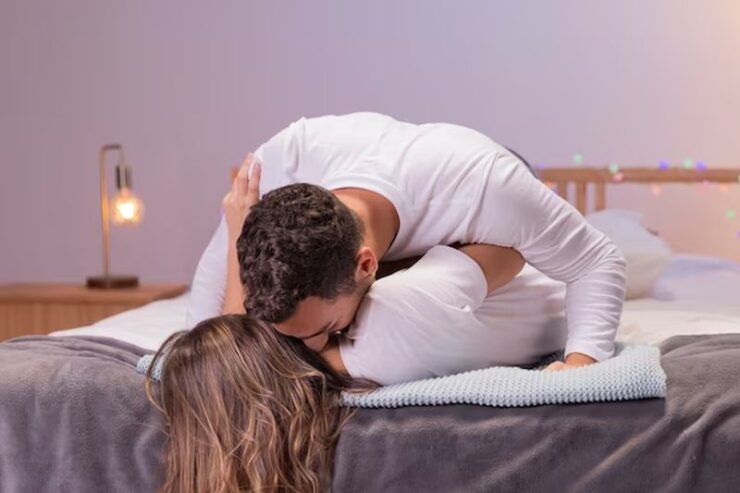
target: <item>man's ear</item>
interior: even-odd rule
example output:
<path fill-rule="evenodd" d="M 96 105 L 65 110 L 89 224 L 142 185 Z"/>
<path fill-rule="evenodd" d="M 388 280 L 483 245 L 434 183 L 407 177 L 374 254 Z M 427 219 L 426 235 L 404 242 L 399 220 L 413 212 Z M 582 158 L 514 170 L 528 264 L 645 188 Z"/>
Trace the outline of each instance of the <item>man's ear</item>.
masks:
<path fill-rule="evenodd" d="M 356 261 L 355 280 L 359 282 L 367 278 L 374 277 L 378 269 L 378 262 L 373 250 L 366 246 L 361 246 L 356 255 Z"/>

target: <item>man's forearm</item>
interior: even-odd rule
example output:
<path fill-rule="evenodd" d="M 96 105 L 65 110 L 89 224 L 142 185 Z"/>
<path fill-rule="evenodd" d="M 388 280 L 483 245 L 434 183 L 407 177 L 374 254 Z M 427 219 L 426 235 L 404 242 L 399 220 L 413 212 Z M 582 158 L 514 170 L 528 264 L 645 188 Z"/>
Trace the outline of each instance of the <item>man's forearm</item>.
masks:
<path fill-rule="evenodd" d="M 236 249 L 235 241 L 231 241 L 228 248 L 227 271 L 227 279 L 226 290 L 222 312 L 224 314 L 243 314 L 247 312 L 244 307 L 245 297 L 244 289 L 241 283 L 239 272 L 239 267 Z"/>

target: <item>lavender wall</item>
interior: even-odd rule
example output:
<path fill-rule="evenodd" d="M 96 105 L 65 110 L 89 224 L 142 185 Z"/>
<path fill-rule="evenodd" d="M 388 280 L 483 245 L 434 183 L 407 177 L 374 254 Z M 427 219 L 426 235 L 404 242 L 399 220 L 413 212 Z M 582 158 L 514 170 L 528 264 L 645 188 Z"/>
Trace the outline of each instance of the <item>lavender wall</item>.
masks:
<path fill-rule="evenodd" d="M 389 1 L 221 2 L 136 0 L 127 2 L 6 0 L 0 3 L 0 167 L 0 231 L 1 237 L 0 280 L 46 280 L 77 281 L 100 270 L 96 154 L 99 144 L 122 141 L 134 170 L 134 186 L 147 205 L 146 219 L 136 230 L 113 230 L 113 271 L 139 274 L 146 281 L 187 281 L 219 215 L 219 203 L 227 185 L 227 169 L 274 132 L 298 116 L 372 109 L 414 121 L 449 121 L 475 127 L 538 162 L 566 164 L 577 151 L 590 162 L 654 165 L 660 160 L 702 159 L 710 166 L 740 166 L 740 4 L 732 0 L 705 2 L 644 1 L 598 2 Z M 645 189 L 627 189 L 610 195 L 611 205 L 641 209 L 677 250 L 710 253 L 740 260 L 740 219 L 725 218 L 726 209 L 740 209 L 738 186 L 727 192 L 690 187 L 667 189 L 656 199 Z"/>

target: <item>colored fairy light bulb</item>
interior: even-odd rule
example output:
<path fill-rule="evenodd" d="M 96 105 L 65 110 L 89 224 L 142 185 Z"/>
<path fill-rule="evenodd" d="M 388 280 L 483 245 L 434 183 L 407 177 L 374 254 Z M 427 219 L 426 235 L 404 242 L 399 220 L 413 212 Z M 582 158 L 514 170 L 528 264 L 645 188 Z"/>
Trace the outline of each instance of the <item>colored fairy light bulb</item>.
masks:
<path fill-rule="evenodd" d="M 616 163 L 610 163 L 608 167 L 609 172 L 613 174 L 615 174 L 619 172 L 619 165 Z"/>
<path fill-rule="evenodd" d="M 662 192 L 660 185 L 654 184 L 650 186 L 651 193 L 655 196 L 659 196 Z"/>
<path fill-rule="evenodd" d="M 725 214 L 728 219 L 735 219 L 736 217 L 736 212 L 732 209 L 728 209 Z"/>
<path fill-rule="evenodd" d="M 572 162 L 575 164 L 579 165 L 583 164 L 584 160 L 583 154 L 577 153 L 572 156 Z"/>
<path fill-rule="evenodd" d="M 664 160 L 662 161 L 660 161 L 659 166 L 658 164 L 659 169 L 664 170 L 668 169 L 670 166 L 669 162 Z"/>
<path fill-rule="evenodd" d="M 688 158 L 686 158 L 682 163 L 683 168 L 685 169 L 689 169 L 693 167 L 693 163 L 692 159 Z"/>
<path fill-rule="evenodd" d="M 617 182 L 621 182 L 623 179 L 623 173 L 619 172 L 617 172 L 613 174 L 613 180 Z"/>
<path fill-rule="evenodd" d="M 702 161 L 700 161 L 696 163 L 696 169 L 700 171 L 705 171 L 707 168 L 706 164 Z"/>

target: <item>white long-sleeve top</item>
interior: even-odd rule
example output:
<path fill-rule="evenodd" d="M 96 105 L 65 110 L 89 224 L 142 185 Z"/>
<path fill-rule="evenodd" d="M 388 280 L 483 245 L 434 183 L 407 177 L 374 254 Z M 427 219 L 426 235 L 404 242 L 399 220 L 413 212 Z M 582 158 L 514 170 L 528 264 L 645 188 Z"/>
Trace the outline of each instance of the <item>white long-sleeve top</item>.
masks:
<path fill-rule="evenodd" d="M 255 153 L 263 168 L 261 190 L 263 194 L 281 186 L 302 182 L 316 184 L 328 189 L 361 188 L 381 194 L 393 204 L 399 216 L 400 229 L 383 260 L 395 260 L 424 254 L 434 246 L 456 243 L 486 243 L 516 248 L 527 262 L 548 276 L 567 284 L 566 305 L 567 333 L 566 355 L 573 352 L 585 353 L 598 361 L 611 357 L 625 293 L 625 260 L 615 245 L 602 233 L 587 223 L 581 214 L 532 175 L 523 163 L 505 148 L 477 131 L 464 127 L 445 123 L 413 124 L 375 113 L 355 113 L 346 115 L 303 118 L 291 124 L 262 145 Z M 190 328 L 201 320 L 220 314 L 226 289 L 227 231 L 223 220 L 200 260 L 193 282 L 187 320 Z"/>

